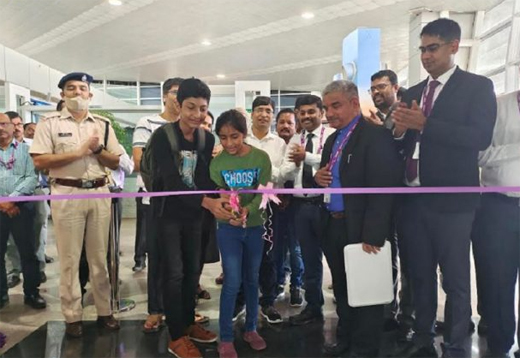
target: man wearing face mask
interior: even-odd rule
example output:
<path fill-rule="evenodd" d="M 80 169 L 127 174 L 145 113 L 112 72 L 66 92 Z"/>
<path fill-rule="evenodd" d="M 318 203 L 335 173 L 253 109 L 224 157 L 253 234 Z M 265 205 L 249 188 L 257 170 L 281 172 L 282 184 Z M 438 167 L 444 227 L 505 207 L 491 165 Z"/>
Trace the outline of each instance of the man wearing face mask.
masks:
<path fill-rule="evenodd" d="M 30 150 L 35 166 L 38 170 L 49 170 L 49 178 L 51 185 L 51 195 L 83 195 L 103 193 L 109 193 L 106 168 L 114 170 L 118 168 L 119 158 L 123 153 L 108 119 L 89 113 L 89 104 L 92 97 L 90 90 L 91 76 L 84 73 L 70 73 L 62 78 L 58 84 L 65 105 L 61 112 L 53 113 L 41 120 L 37 127 L 33 143 Z M 80 255 L 84 243 L 87 256 L 91 271 L 91 283 L 98 316 L 97 323 L 100 328 L 111 330 L 119 329 L 119 323 L 112 315 L 110 303 L 110 286 L 107 268 L 107 256 L 110 212 L 110 199 L 59 200 L 51 202 L 60 267 L 60 297 L 62 310 L 66 321 L 66 334 L 70 337 L 81 337 L 83 333 L 81 295 L 78 274 Z"/>

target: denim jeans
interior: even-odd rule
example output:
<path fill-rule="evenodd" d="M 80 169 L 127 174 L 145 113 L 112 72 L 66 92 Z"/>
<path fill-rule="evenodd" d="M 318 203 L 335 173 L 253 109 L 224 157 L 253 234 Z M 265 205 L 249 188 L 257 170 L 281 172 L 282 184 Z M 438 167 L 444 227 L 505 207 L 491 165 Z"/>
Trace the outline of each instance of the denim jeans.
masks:
<path fill-rule="evenodd" d="M 301 287 L 302 283 L 304 268 L 300 245 L 295 235 L 295 224 L 294 220 L 295 216 L 294 204 L 290 203 L 284 210 L 277 209 L 277 215 L 274 215 L 274 244 L 273 253 L 277 274 L 277 285 L 285 285 L 286 273 L 287 253 L 289 253 L 290 273 L 291 271 L 290 281 L 291 287 Z"/>
<path fill-rule="evenodd" d="M 258 302 L 259 270 L 263 252 L 263 247 L 264 243 L 262 237 L 264 230 L 262 226 L 258 226 L 246 228 L 232 226 L 228 224 L 218 223 L 217 234 L 218 245 L 221 253 L 223 271 L 225 279 L 221 293 L 220 302 L 220 314 L 219 318 L 220 334 L 220 338 L 222 342 L 232 342 L 234 339 L 232 319 L 235 305 L 236 297 L 243 280 L 243 286 L 246 302 L 246 317 L 245 328 L 246 332 L 255 331 L 256 327 L 258 312 Z"/>

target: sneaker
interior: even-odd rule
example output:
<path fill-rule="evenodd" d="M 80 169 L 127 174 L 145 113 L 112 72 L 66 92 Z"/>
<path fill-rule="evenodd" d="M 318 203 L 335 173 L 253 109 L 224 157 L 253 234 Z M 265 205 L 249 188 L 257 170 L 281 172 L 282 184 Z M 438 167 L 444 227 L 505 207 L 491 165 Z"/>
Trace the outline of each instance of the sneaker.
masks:
<path fill-rule="evenodd" d="M 303 296 L 299 287 L 291 287 L 290 290 L 290 305 L 293 307 L 300 307 L 303 305 L 304 299 L 303 301 Z"/>
<path fill-rule="evenodd" d="M 217 335 L 214 333 L 202 327 L 201 325 L 197 324 L 193 324 L 187 329 L 188 337 L 192 340 L 201 343 L 209 343 L 216 342 L 217 340 Z"/>
<path fill-rule="evenodd" d="M 260 312 L 261 314 L 269 323 L 274 324 L 282 323 L 284 321 L 283 320 L 279 312 L 271 305 L 272 306 L 268 306 L 262 307 Z"/>
<path fill-rule="evenodd" d="M 186 335 L 176 340 L 170 341 L 168 345 L 168 352 L 177 357 L 178 358 L 202 358 L 202 355 L 198 349 L 190 340 Z"/>
<path fill-rule="evenodd" d="M 284 285 L 279 285 L 276 287 L 276 291 L 275 293 L 277 298 L 282 298 L 285 294 L 285 289 Z"/>
<path fill-rule="evenodd" d="M 323 320 L 323 314 L 321 313 L 316 312 L 306 307 L 305 309 L 298 314 L 294 316 L 289 317 L 289 321 L 291 325 L 304 325 L 319 321 L 322 322 Z"/>
<path fill-rule="evenodd" d="M 221 358 L 237 358 L 238 356 L 234 346 L 233 342 L 220 342 L 218 346 L 218 350 L 219 356 Z"/>
<path fill-rule="evenodd" d="M 248 343 L 253 350 L 260 351 L 265 349 L 266 347 L 266 343 L 264 339 L 255 331 L 250 331 L 252 332 L 245 332 L 243 336 L 244 341 Z"/>
<path fill-rule="evenodd" d="M 239 306 L 235 306 L 235 311 L 234 309 L 233 317 L 232 321 L 235 322 L 244 314 L 245 314 L 246 310 L 244 305 L 237 305 Z"/>

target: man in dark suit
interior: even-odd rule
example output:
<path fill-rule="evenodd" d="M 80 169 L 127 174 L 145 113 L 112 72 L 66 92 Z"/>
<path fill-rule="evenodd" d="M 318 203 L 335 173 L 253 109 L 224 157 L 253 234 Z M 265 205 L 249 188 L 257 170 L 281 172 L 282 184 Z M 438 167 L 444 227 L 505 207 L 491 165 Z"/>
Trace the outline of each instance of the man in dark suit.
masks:
<path fill-rule="evenodd" d="M 337 302 L 337 313 L 339 317 L 337 332 L 337 344 L 325 347 L 326 354 L 339 355 L 349 351 L 349 357 L 373 357 L 378 356 L 383 325 L 383 305 L 377 305 L 354 308 L 349 305 L 343 251 L 347 244 L 362 243 L 364 251 L 370 254 L 377 254 L 387 238 L 391 222 L 392 195 L 348 195 L 334 194 L 324 196 L 325 207 L 324 214 L 325 233 L 323 237 L 322 246 L 332 274 L 334 292 Z M 327 86 L 323 92 L 323 104 L 330 127 L 338 130 L 326 140 L 320 167 L 315 176 L 316 183 L 323 187 L 388 187 L 400 185 L 402 165 L 390 132 L 381 126 L 373 125 L 361 117 L 358 90 L 354 83 L 347 81 L 334 81 Z"/>
<path fill-rule="evenodd" d="M 401 145 L 406 158 L 405 183 L 409 186 L 439 187 L 448 186 L 479 186 L 478 153 L 490 145 L 496 114 L 496 100 L 492 83 L 489 79 L 460 70 L 454 63 L 455 55 L 458 51 L 461 34 L 461 28 L 454 20 L 438 19 L 426 25 L 421 32 L 421 62 L 429 75 L 426 80 L 409 89 L 393 116 L 395 124 L 394 136 Z M 446 328 L 444 334 L 443 357 L 470 356 L 467 340 L 471 312 L 470 303 L 470 235 L 475 212 L 479 199 L 479 194 L 449 194 L 421 195 L 404 196 L 402 219 L 402 240 L 406 258 L 409 263 L 416 311 L 415 332 L 413 343 L 398 356 L 436 357 L 437 353 L 433 345 L 434 329 L 437 307 L 437 267 L 439 265 L 443 276 L 442 285 L 447 295 L 445 311 Z"/>

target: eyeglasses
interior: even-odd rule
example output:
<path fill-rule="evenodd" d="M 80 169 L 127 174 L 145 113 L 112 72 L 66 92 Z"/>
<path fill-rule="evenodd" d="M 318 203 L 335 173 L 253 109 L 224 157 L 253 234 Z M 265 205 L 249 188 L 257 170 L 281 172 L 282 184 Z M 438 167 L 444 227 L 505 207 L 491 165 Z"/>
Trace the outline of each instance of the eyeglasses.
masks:
<path fill-rule="evenodd" d="M 372 94 L 377 91 L 380 92 L 385 90 L 391 84 L 387 83 L 381 83 L 371 87 L 370 88 L 368 91 L 369 94 Z"/>
<path fill-rule="evenodd" d="M 256 113 L 261 113 L 265 112 L 266 114 L 270 115 L 274 112 L 270 109 L 263 108 L 259 107 L 257 107 L 252 111 Z"/>
<path fill-rule="evenodd" d="M 452 43 L 450 42 L 445 42 L 447 43 L 438 44 L 440 43 L 431 44 L 427 46 L 421 46 L 417 49 L 423 54 L 427 52 L 430 53 L 434 53 L 439 50 L 442 46 L 447 45 Z"/>

